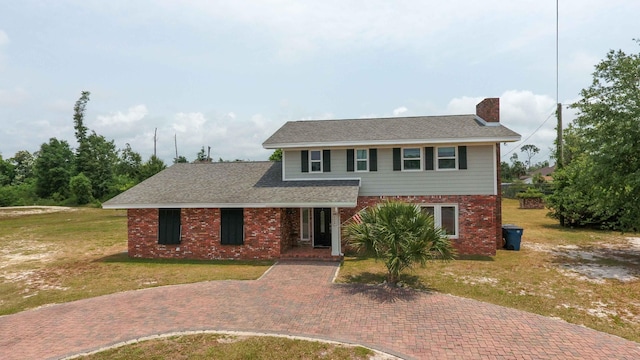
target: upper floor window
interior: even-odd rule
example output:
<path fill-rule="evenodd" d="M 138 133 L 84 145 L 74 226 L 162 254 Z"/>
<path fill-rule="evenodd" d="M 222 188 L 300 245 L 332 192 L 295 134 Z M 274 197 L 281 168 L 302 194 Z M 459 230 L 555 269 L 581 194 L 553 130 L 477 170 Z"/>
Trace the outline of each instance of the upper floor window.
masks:
<path fill-rule="evenodd" d="M 356 171 L 368 171 L 369 167 L 369 161 L 368 150 L 366 149 L 356 149 L 355 153 L 356 153 L 355 161 L 356 163 Z"/>
<path fill-rule="evenodd" d="M 402 148 L 402 170 L 421 170 L 422 159 L 421 148 Z"/>
<path fill-rule="evenodd" d="M 301 173 L 320 173 L 327 172 L 327 173 L 331 171 L 331 151 L 327 149 L 323 150 L 300 150 L 301 158 Z"/>
<path fill-rule="evenodd" d="M 310 153 L 309 154 L 310 172 L 322 172 L 322 151 L 320 150 L 312 150 L 308 152 Z"/>
<path fill-rule="evenodd" d="M 449 238 L 458 238 L 458 210 L 457 205 L 441 204 L 435 204 L 431 205 L 422 205 L 422 211 L 432 216 L 434 220 L 434 226 L 442 229 Z"/>
<path fill-rule="evenodd" d="M 452 146 L 448 147 L 437 147 L 437 162 L 438 170 L 449 169 L 457 169 L 456 162 L 456 147 Z"/>

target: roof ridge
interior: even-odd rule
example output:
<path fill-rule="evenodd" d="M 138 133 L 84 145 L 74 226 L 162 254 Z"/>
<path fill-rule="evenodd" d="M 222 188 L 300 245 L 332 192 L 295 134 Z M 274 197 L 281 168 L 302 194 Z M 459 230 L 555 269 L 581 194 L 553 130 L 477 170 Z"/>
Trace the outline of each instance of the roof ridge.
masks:
<path fill-rule="evenodd" d="M 289 123 L 316 122 L 325 121 L 341 121 L 364 120 L 377 120 L 400 119 L 398 120 L 405 119 L 427 118 L 457 117 L 477 116 L 474 114 L 445 114 L 443 115 L 426 115 L 404 116 L 375 117 L 357 118 L 351 118 L 329 119 L 316 119 L 296 120 L 286 121 Z"/>

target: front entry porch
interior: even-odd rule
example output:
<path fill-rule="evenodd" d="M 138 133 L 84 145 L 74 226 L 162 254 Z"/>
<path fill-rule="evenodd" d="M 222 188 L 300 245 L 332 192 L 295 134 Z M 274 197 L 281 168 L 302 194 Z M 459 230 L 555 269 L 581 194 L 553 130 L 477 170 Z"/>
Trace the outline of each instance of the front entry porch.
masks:
<path fill-rule="evenodd" d="M 280 251 L 280 259 L 323 259 L 335 261 L 342 258 L 340 219 L 340 213 L 339 208 L 335 207 L 331 208 L 324 208 L 311 207 L 307 208 L 290 208 L 285 210 L 282 221 L 286 236 Z"/>

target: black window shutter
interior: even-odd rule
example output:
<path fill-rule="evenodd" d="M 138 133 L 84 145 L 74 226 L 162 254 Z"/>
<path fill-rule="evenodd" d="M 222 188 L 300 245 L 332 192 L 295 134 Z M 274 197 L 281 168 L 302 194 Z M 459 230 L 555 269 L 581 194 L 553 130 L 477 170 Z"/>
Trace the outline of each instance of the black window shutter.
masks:
<path fill-rule="evenodd" d="M 181 224 L 180 213 L 180 209 L 159 209 L 158 230 L 158 244 L 180 244 L 180 228 Z"/>
<path fill-rule="evenodd" d="M 308 150 L 302 150 L 301 153 L 301 172 L 305 173 L 309 172 L 309 154 Z"/>
<path fill-rule="evenodd" d="M 402 167 L 401 166 L 402 162 L 401 155 L 401 149 L 399 148 L 393 148 L 393 170 L 396 171 L 400 171 Z"/>
<path fill-rule="evenodd" d="M 425 147 L 425 170 L 434 170 L 434 148 L 432 147 Z"/>
<path fill-rule="evenodd" d="M 372 171 L 377 171 L 377 149 L 369 149 L 369 170 Z"/>
<path fill-rule="evenodd" d="M 354 170 L 354 149 L 347 149 L 347 172 L 353 172 Z"/>
<path fill-rule="evenodd" d="M 459 146 L 458 148 L 458 152 L 459 160 L 458 158 L 459 169 L 467 169 L 467 146 Z"/>
<path fill-rule="evenodd" d="M 221 209 L 221 228 L 220 232 L 221 244 L 226 245 L 243 245 L 243 209 Z"/>
<path fill-rule="evenodd" d="M 331 170 L 331 163 L 330 150 L 323 150 L 323 172 L 330 172 Z"/>

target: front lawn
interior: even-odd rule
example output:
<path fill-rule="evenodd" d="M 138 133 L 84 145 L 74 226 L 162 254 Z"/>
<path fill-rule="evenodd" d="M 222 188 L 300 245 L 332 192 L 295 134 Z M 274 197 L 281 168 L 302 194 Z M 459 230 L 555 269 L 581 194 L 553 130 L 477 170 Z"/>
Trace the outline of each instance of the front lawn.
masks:
<path fill-rule="evenodd" d="M 640 342 L 640 237 L 636 234 L 623 234 L 606 231 L 560 228 L 555 220 L 545 217 L 547 210 L 519 209 L 517 200 L 505 199 L 503 203 L 503 223 L 516 224 L 524 228 L 521 251 L 498 250 L 496 257 L 465 257 L 449 262 L 434 262 L 405 275 L 400 279 L 409 286 L 425 290 L 437 291 L 519 309 L 561 319 Z M 348 283 L 352 282 L 379 283 L 383 281 L 386 273 L 383 264 L 374 260 L 350 257 L 345 259 L 338 281 Z"/>
<path fill-rule="evenodd" d="M 256 279 L 268 269 L 273 262 L 147 260 L 127 257 L 127 223 L 126 212 L 86 208 L 71 208 L 49 213 L 41 213 L 38 209 L 8 210 L 0 208 L 0 315 L 13 313 L 47 304 L 65 302 L 123 291 L 166 285 L 228 279 Z"/>

